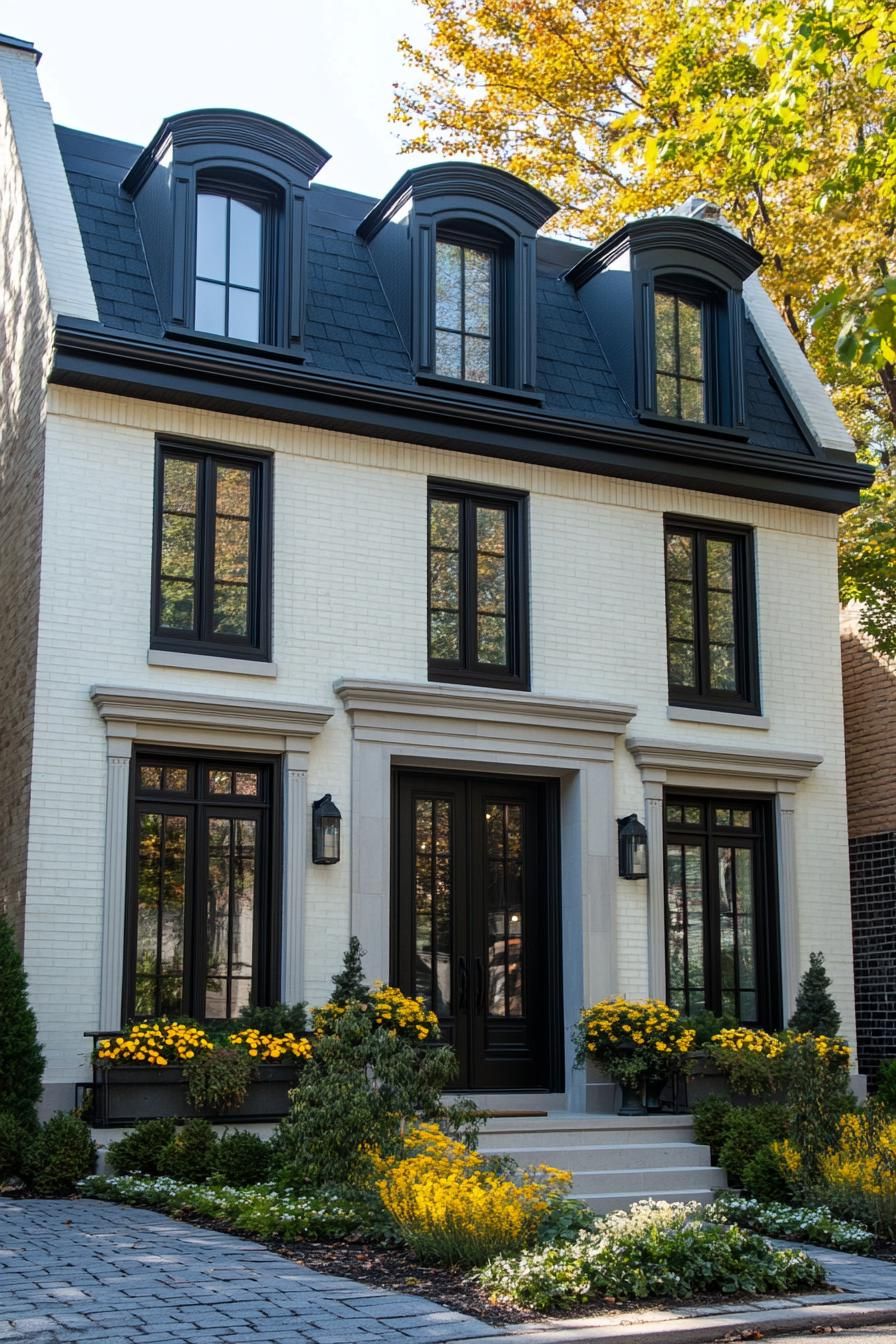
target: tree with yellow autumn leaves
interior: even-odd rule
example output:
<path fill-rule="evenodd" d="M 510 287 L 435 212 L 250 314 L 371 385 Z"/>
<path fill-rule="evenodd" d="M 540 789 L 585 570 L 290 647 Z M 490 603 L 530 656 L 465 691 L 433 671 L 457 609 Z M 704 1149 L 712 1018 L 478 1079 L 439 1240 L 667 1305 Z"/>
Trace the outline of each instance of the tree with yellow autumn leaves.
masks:
<path fill-rule="evenodd" d="M 561 207 L 554 226 L 588 243 L 604 237 L 626 218 L 673 206 L 693 193 L 713 200 L 765 258 L 763 280 L 794 335 L 827 385 L 864 458 L 878 465 L 878 477 L 841 529 L 842 596 L 863 601 L 866 628 L 882 651 L 896 654 L 896 20 L 895 0 L 417 0 L 429 12 L 430 42 L 424 49 L 402 41 L 410 79 L 396 91 L 395 112 L 407 150 L 470 156 L 507 169 L 547 191 Z"/>

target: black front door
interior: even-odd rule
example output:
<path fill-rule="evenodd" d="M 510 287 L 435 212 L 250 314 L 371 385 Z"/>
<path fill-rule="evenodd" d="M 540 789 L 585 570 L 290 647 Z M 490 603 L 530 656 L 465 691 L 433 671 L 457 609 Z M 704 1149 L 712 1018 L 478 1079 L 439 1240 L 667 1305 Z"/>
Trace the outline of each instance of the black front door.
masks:
<path fill-rule="evenodd" d="M 394 964 L 402 990 L 423 997 L 439 1016 L 443 1040 L 456 1048 L 460 1064 L 459 1088 L 477 1090 L 524 1090 L 556 1088 L 560 1015 L 558 886 L 554 785 L 541 782 L 401 772 L 396 781 L 396 904 Z"/>

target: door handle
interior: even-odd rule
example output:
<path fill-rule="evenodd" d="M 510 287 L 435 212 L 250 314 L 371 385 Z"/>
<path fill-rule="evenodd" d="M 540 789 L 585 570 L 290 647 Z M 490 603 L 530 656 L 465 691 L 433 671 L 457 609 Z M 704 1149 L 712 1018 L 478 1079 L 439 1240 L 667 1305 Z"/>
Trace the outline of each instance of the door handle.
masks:
<path fill-rule="evenodd" d="M 465 957 L 459 956 L 457 963 L 458 999 L 457 1007 L 458 1011 L 465 1011 L 467 1004 L 467 969 Z"/>
<path fill-rule="evenodd" d="M 475 962 L 476 970 L 475 1011 L 482 1013 L 484 1005 L 484 976 L 482 959 L 477 957 Z"/>

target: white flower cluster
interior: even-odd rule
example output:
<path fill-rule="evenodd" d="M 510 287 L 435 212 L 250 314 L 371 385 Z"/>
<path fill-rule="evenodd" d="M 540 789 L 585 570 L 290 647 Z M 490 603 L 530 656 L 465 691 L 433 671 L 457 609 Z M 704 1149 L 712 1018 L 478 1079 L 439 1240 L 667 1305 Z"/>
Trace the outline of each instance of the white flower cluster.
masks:
<path fill-rule="evenodd" d="M 835 1218 L 828 1207 L 823 1205 L 810 1208 L 794 1208 L 781 1203 L 767 1203 L 726 1193 L 719 1196 L 704 1215 L 709 1221 L 737 1225 L 773 1237 L 789 1238 L 860 1254 L 870 1253 L 874 1243 L 874 1235 L 865 1226 Z"/>

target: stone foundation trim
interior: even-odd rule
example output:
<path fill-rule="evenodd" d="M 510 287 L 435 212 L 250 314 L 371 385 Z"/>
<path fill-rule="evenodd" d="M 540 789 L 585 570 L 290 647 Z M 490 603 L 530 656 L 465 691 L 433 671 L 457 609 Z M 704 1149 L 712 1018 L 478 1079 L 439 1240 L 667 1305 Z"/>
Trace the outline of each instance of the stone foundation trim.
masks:
<path fill-rule="evenodd" d="M 670 742 L 660 740 L 631 738 L 625 742 L 642 776 L 648 837 L 648 932 L 649 960 L 648 981 L 651 997 L 666 998 L 665 959 L 664 797 L 666 786 L 769 792 L 775 796 L 782 1002 L 785 1018 L 791 1013 L 800 977 L 794 812 L 797 784 L 810 776 L 824 758 L 814 753 Z"/>
<path fill-rule="evenodd" d="M 107 782 L 102 955 L 98 1030 L 114 1030 L 121 1021 L 129 793 L 131 763 L 134 742 L 261 752 L 279 755 L 283 762 L 283 852 L 281 996 L 286 1002 L 297 1002 L 303 997 L 304 901 L 308 817 L 307 800 L 307 773 L 312 742 L 332 717 L 332 708 L 191 693 L 95 686 L 89 694 L 107 729 Z"/>

